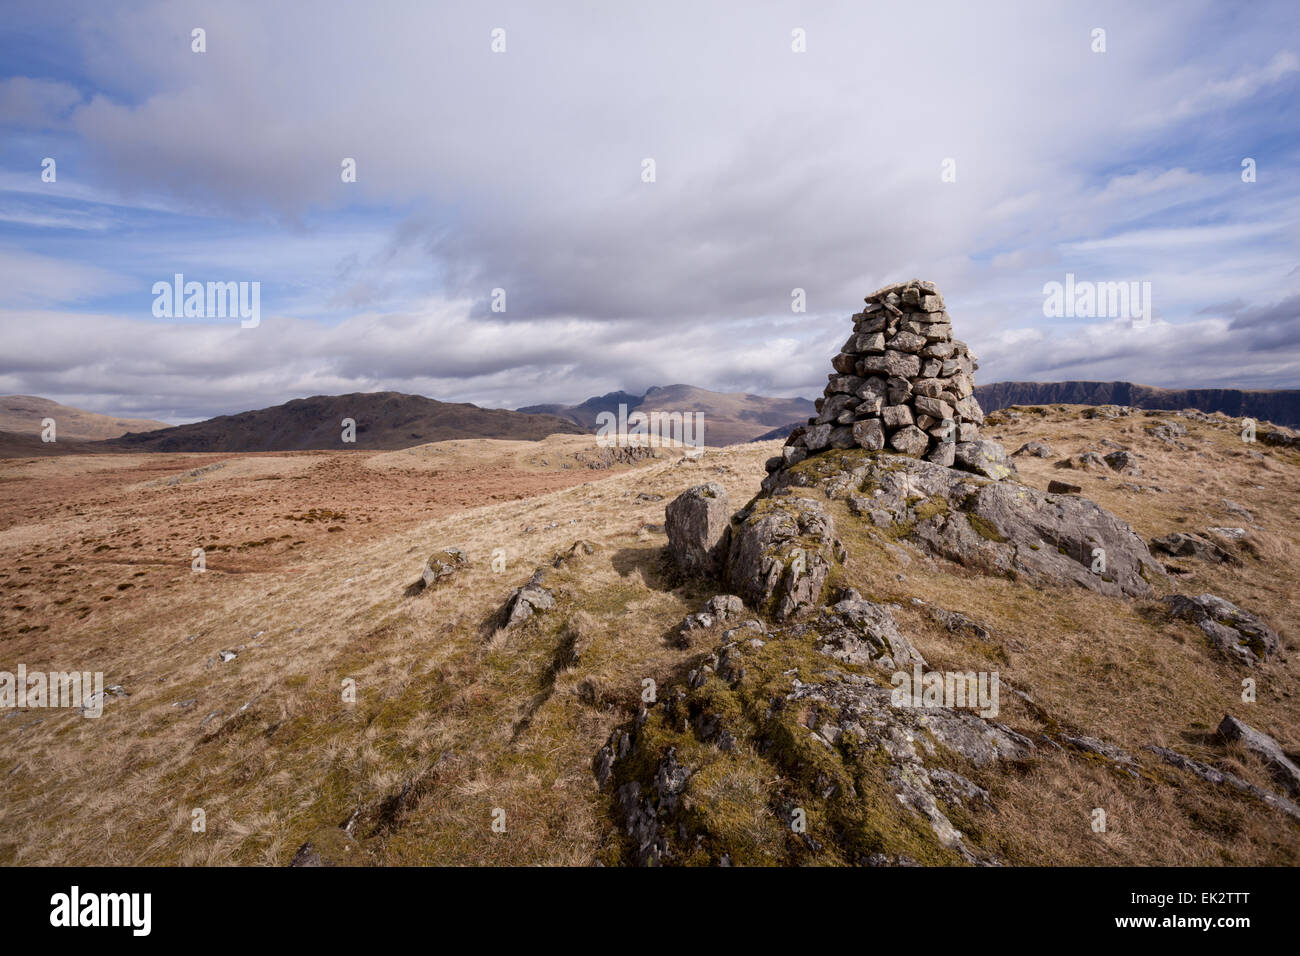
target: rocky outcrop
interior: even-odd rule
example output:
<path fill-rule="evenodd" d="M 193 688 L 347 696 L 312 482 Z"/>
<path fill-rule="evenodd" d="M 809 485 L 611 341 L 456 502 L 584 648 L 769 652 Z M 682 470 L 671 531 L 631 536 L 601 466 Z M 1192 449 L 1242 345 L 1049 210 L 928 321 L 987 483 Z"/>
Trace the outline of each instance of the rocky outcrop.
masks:
<path fill-rule="evenodd" d="M 1139 597 L 1151 594 L 1150 581 L 1165 573 L 1130 526 L 1086 497 L 1048 494 L 1015 482 L 998 481 L 905 457 L 855 451 L 825 456 L 770 477 L 774 494 L 786 488 L 819 488 L 829 497 L 846 499 L 850 510 L 887 536 L 905 539 L 931 554 L 989 573 L 1026 576 L 1053 583 L 1078 585 L 1107 595 Z"/>
<path fill-rule="evenodd" d="M 538 568 L 525 585 L 511 591 L 499 615 L 500 627 L 507 629 L 517 627 L 538 613 L 552 609 L 556 603 L 554 590 L 548 586 L 551 576 L 547 568 Z"/>
<path fill-rule="evenodd" d="M 892 865 L 995 862 L 990 853 L 967 838 L 968 821 L 991 807 L 990 794 L 963 774 L 963 766 L 980 767 L 1031 757 L 1035 744 L 1009 728 L 963 708 L 903 706 L 896 701 L 890 673 L 922 661 L 886 607 L 852 594 L 818 613 L 741 640 L 724 641 L 692 668 L 683 686 L 671 687 L 628 726 L 615 730 L 592 764 L 598 782 L 610 791 L 631 862 L 642 864 L 789 865 L 802 863 Z"/>
<path fill-rule="evenodd" d="M 1205 593 L 1194 597 L 1178 594 L 1165 598 L 1171 617 L 1189 621 L 1198 626 L 1218 649 L 1231 659 L 1250 666 L 1263 662 L 1277 652 L 1279 645 L 1278 635 L 1256 616 L 1213 594 Z"/>
<path fill-rule="evenodd" d="M 1300 766 L 1291 760 L 1276 740 L 1226 713 L 1218 728 L 1218 733 L 1227 740 L 1241 743 L 1243 747 L 1263 760 L 1279 781 L 1292 796 L 1300 795 Z"/>
<path fill-rule="evenodd" d="M 975 442 L 984 415 L 973 395 L 977 359 L 963 342 L 955 340 L 942 296 L 932 282 L 913 280 L 882 288 L 866 298 L 864 311 L 854 316 L 854 331 L 832 363 L 833 370 L 823 396 L 816 402 L 817 415 L 791 433 L 780 461 L 773 461 L 771 469 L 795 463 L 804 456 L 831 449 L 864 448 L 870 450 L 887 449 L 952 465 L 955 444 Z"/>
<path fill-rule="evenodd" d="M 790 626 L 786 632 L 789 636 L 812 640 L 818 652 L 841 662 L 863 667 L 871 666 L 886 673 L 910 669 L 915 663 L 925 667 L 925 660 L 909 639 L 902 634 L 888 608 L 863 599 L 855 593 L 820 611 L 816 618 Z"/>
<path fill-rule="evenodd" d="M 1216 543 L 1199 535 L 1188 533 L 1174 532 L 1165 536 L 1153 538 L 1151 542 L 1152 549 L 1174 557 L 1189 557 L 1217 563 L 1240 564 L 1241 560 Z"/>
<path fill-rule="evenodd" d="M 680 495 L 666 507 L 665 529 L 669 540 L 669 552 L 676 564 L 686 573 L 712 576 L 718 573 L 725 558 L 726 540 L 730 518 L 730 512 L 727 493 L 721 485 L 712 482 L 693 487 Z"/>
<path fill-rule="evenodd" d="M 820 503 L 810 498 L 778 496 L 758 499 L 737 515 L 726 560 L 725 578 L 729 585 L 746 603 L 782 621 L 801 608 L 820 604 L 830 570 L 842 546 L 835 540 L 833 520 Z"/>
<path fill-rule="evenodd" d="M 1145 748 L 1171 765 L 1187 771 L 1208 782 L 1227 786 L 1254 797 L 1269 806 L 1279 810 L 1300 822 L 1300 806 L 1285 798 L 1259 788 L 1235 775 L 1222 771 L 1167 748 L 1155 746 Z"/>

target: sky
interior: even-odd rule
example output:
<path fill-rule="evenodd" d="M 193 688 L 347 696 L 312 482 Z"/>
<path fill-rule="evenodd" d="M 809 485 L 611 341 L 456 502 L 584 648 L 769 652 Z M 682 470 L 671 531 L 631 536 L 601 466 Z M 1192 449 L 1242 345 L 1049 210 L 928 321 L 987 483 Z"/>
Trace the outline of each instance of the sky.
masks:
<path fill-rule="evenodd" d="M 7 2 L 0 30 L 0 393 L 36 394 L 95 411 L 184 422 L 319 394 L 392 390 L 506 408 L 676 383 L 778 396 L 818 395 L 865 295 L 891 282 L 920 277 L 939 284 L 957 335 L 980 357 L 977 381 L 1125 380 L 1167 387 L 1300 388 L 1300 6 L 1287 2 L 1018 3 L 574 2 L 72 2 Z M 156 317 L 154 283 L 259 282 L 260 322 L 248 329 L 229 317 Z M 1150 283 L 1150 316 L 1046 315 L 1044 288 L 1073 281 Z M 344 182 L 343 160 L 355 160 L 356 181 Z"/>

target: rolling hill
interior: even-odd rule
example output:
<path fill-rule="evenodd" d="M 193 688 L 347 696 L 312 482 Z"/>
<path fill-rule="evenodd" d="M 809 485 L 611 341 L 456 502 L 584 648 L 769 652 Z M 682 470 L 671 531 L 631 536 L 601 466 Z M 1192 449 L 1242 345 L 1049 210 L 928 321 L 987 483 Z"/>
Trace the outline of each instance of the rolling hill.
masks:
<path fill-rule="evenodd" d="M 61 440 L 93 441 L 116 438 L 128 432 L 147 431 L 170 427 L 164 422 L 153 420 L 117 417 L 87 411 L 58 403 L 49 399 L 26 395 L 0 396 L 0 431 L 17 435 L 41 435 L 43 418 L 53 418 L 56 423 L 56 439 Z"/>
<path fill-rule="evenodd" d="M 552 434 L 581 434 L 586 430 L 568 419 L 499 409 L 485 409 L 469 403 L 446 403 L 420 396 L 393 392 L 375 392 L 297 399 L 277 406 L 218 417 L 196 423 L 140 433 L 130 433 L 98 445 L 97 450 L 143 452 L 235 452 L 340 449 L 399 449 L 430 442 L 469 438 L 540 440 Z M 344 418 L 355 421 L 355 444 L 342 442 Z"/>

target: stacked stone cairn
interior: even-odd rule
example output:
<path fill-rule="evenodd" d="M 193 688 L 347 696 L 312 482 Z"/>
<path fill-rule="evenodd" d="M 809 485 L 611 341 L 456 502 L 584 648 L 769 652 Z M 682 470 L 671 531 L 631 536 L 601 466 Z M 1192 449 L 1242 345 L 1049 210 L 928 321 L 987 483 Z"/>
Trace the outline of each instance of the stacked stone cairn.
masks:
<path fill-rule="evenodd" d="M 792 432 L 780 457 L 769 461 L 769 471 L 793 465 L 810 455 L 830 449 L 886 450 L 952 467 L 958 444 L 976 442 L 983 414 L 973 393 L 978 362 L 965 343 L 954 339 L 942 297 L 933 282 L 913 280 L 882 288 L 866 298 L 864 311 L 854 316 L 854 332 L 832 363 L 835 370 L 816 406 L 819 414 Z"/>

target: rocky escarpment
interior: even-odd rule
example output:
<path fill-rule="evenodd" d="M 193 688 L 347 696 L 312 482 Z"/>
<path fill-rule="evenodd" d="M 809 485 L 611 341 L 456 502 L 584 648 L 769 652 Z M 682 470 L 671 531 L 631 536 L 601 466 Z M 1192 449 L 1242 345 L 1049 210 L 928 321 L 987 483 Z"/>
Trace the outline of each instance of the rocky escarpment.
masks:
<path fill-rule="evenodd" d="M 1063 382 L 1002 382 L 977 386 L 976 396 L 987 413 L 1014 405 L 1071 404 L 1137 406 L 1148 409 L 1172 410 L 1193 409 L 1208 413 L 1219 412 L 1237 419 L 1248 417 L 1292 427 L 1300 426 L 1300 389 L 1168 389 L 1124 382 L 1067 381 Z"/>

